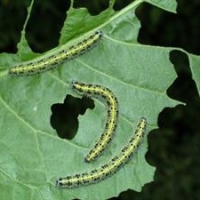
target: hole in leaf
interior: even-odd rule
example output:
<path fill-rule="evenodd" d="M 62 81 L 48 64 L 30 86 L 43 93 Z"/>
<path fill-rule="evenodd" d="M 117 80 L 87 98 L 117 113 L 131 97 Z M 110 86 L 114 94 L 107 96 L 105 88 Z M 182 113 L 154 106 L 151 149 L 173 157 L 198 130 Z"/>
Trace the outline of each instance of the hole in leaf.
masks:
<path fill-rule="evenodd" d="M 125 0 L 123 1 L 116 1 L 114 5 L 114 9 L 115 11 L 119 11 L 134 1 L 130 0 Z"/>
<path fill-rule="evenodd" d="M 56 130 L 59 137 L 69 139 L 73 139 L 77 132 L 78 128 L 78 118 L 79 114 L 83 116 L 88 108 L 92 109 L 95 107 L 94 102 L 92 99 L 85 97 L 84 96 L 81 100 L 80 98 L 76 98 L 70 95 L 67 95 L 64 101 L 64 103 L 59 103 L 53 104 L 51 108 L 52 112 L 51 119 L 50 117 L 50 122 L 53 128 Z"/>
<path fill-rule="evenodd" d="M 189 61 L 187 55 L 182 52 L 175 50 L 170 52 L 170 60 L 174 65 L 174 67 L 178 76 L 175 80 L 173 84 L 171 85 L 167 91 L 167 94 L 171 97 L 180 101 L 182 101 L 188 104 L 199 104 L 199 97 L 197 88 L 195 83 L 193 79 L 192 78 L 192 74 L 189 65 Z"/>
<path fill-rule="evenodd" d="M 73 7 L 76 8 L 87 8 L 90 14 L 93 15 L 97 15 L 104 10 L 107 9 L 107 8 L 109 4 L 107 0 L 97 1 L 88 1 L 76 0 L 75 2 L 74 0 Z"/>

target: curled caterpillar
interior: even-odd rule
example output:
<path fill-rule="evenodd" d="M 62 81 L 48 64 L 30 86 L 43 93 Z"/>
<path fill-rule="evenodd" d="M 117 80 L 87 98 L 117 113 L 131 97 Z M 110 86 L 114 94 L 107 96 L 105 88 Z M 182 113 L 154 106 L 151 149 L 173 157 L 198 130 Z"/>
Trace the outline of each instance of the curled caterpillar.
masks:
<path fill-rule="evenodd" d="M 60 178 L 56 181 L 56 185 L 59 187 L 64 188 L 71 188 L 78 187 L 80 186 L 93 184 L 105 179 L 117 172 L 121 167 L 122 166 L 130 160 L 131 156 L 135 153 L 139 146 L 145 133 L 146 127 L 147 122 L 145 118 L 141 118 L 137 126 L 137 128 L 133 137 L 129 140 L 128 144 L 124 147 L 118 155 L 114 157 L 106 164 L 105 164 L 99 168 L 95 169 L 90 172 L 83 173 L 65 177 L 66 178 Z"/>
<path fill-rule="evenodd" d="M 100 138 L 86 156 L 84 161 L 89 162 L 95 160 L 105 149 L 105 148 L 110 142 L 117 126 L 118 116 L 118 101 L 116 97 L 111 90 L 105 87 L 98 85 L 96 85 L 81 83 L 74 81 L 73 81 L 71 85 L 74 90 L 81 95 L 86 96 L 92 97 L 99 98 L 106 102 L 108 108 L 107 109 L 107 121 L 105 126 L 104 131 Z"/>
<path fill-rule="evenodd" d="M 70 47 L 68 49 L 58 50 L 58 52 L 49 56 L 45 57 L 38 58 L 31 61 L 30 61 L 15 65 L 9 69 L 9 74 L 20 75 L 32 75 L 44 72 L 50 70 L 54 68 L 59 64 L 63 63 L 64 61 L 68 61 L 77 57 L 78 56 L 83 54 L 96 45 L 102 37 L 103 33 L 102 32 L 98 30 L 92 35 L 86 39 L 85 39 L 77 44 Z"/>

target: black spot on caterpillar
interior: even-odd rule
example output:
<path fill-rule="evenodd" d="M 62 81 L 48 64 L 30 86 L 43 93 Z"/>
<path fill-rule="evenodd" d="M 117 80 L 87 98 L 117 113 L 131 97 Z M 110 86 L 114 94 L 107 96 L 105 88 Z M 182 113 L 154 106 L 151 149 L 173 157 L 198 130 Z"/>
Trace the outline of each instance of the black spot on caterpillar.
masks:
<path fill-rule="evenodd" d="M 96 31 L 94 34 L 75 45 L 72 46 L 67 49 L 62 50 L 58 50 L 58 52 L 44 58 L 43 57 L 30 61 L 15 65 L 9 69 L 9 74 L 20 75 L 32 75 L 44 72 L 53 69 L 59 64 L 63 63 L 64 61 L 68 61 L 77 57 L 78 56 L 83 54 L 93 47 L 98 43 L 101 38 L 103 34 L 101 31 Z"/>
<path fill-rule="evenodd" d="M 106 164 L 105 164 L 99 168 L 95 169 L 90 172 L 83 173 L 65 177 L 66 178 L 60 178 L 56 181 L 56 185 L 59 187 L 64 188 L 71 188 L 78 187 L 80 186 L 93 184 L 103 180 L 109 177 L 115 173 L 126 163 L 130 160 L 131 156 L 135 153 L 139 146 L 145 133 L 146 127 L 147 122 L 145 118 L 141 118 L 137 126 L 137 128 L 133 137 L 129 140 L 128 144 L 124 147 L 118 155 L 114 157 Z"/>
<path fill-rule="evenodd" d="M 107 104 L 107 120 L 104 131 L 100 138 L 86 156 L 85 159 L 86 163 L 94 160 L 104 151 L 106 147 L 110 142 L 117 126 L 118 116 L 118 101 L 116 97 L 111 90 L 105 87 L 98 85 L 96 85 L 81 83 L 73 81 L 71 85 L 74 90 L 78 93 L 84 96 L 94 97 L 103 99 Z"/>

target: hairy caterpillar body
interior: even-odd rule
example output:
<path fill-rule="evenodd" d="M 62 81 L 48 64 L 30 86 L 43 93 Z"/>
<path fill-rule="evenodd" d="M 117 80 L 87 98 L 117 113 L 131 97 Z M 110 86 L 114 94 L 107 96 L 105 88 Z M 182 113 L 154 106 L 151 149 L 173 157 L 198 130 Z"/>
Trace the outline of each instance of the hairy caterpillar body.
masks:
<path fill-rule="evenodd" d="M 95 144 L 94 146 L 85 157 L 85 161 L 88 162 L 95 160 L 105 149 L 107 145 L 111 142 L 112 138 L 117 126 L 118 116 L 118 101 L 116 97 L 111 90 L 105 87 L 98 85 L 96 85 L 81 83 L 74 81 L 73 81 L 71 85 L 74 90 L 81 95 L 91 97 L 99 98 L 105 101 L 107 105 L 107 121 L 105 126 L 104 131 L 100 138 Z"/>
<path fill-rule="evenodd" d="M 27 62 L 15 65 L 9 69 L 9 74 L 20 75 L 32 75 L 44 72 L 50 70 L 54 68 L 59 64 L 63 63 L 64 61 L 68 61 L 77 57 L 78 56 L 83 54 L 93 47 L 98 43 L 101 38 L 103 34 L 102 32 L 98 30 L 94 34 L 75 45 L 70 47 L 67 49 L 60 50 L 56 53 L 44 58 L 43 57 Z"/>
<path fill-rule="evenodd" d="M 141 118 L 137 126 L 137 128 L 133 137 L 129 140 L 128 144 L 124 147 L 118 155 L 114 157 L 106 164 L 105 164 L 99 168 L 95 169 L 90 172 L 83 173 L 65 177 L 66 178 L 60 178 L 56 181 L 56 185 L 59 187 L 64 188 L 71 188 L 78 187 L 80 186 L 93 184 L 105 179 L 117 172 L 121 167 L 122 166 L 129 161 L 131 156 L 135 153 L 139 146 L 145 133 L 147 123 L 145 118 Z"/>

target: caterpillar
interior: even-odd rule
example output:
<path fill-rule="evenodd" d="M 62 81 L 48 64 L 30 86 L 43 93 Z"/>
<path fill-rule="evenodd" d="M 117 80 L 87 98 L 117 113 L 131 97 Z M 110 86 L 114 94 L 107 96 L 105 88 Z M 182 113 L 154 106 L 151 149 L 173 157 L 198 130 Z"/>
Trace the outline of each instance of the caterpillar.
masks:
<path fill-rule="evenodd" d="M 111 142 L 112 138 L 117 126 L 118 116 L 118 101 L 116 97 L 111 90 L 105 87 L 98 85 L 87 84 L 74 81 L 72 81 L 71 85 L 74 90 L 81 95 L 90 97 L 94 97 L 102 99 L 107 103 L 107 108 L 108 106 L 107 113 L 107 121 L 105 125 L 104 131 L 100 138 L 95 144 L 94 146 L 85 157 L 85 162 L 89 162 L 94 160 L 104 151 L 106 146 Z"/>
<path fill-rule="evenodd" d="M 44 56 L 30 61 L 15 65 L 9 69 L 9 74 L 20 75 L 32 75 L 44 72 L 53 69 L 59 64 L 63 63 L 64 61 L 68 61 L 77 57 L 78 56 L 83 54 L 96 45 L 102 37 L 103 33 L 99 30 L 92 35 L 77 44 L 70 47 L 68 49 L 58 50 L 58 52 L 49 56 L 45 57 Z"/>
<path fill-rule="evenodd" d="M 103 180 L 109 177 L 118 171 L 121 167 L 122 166 L 130 160 L 131 156 L 135 153 L 139 146 L 141 142 L 146 130 L 146 126 L 147 122 L 145 118 L 141 118 L 138 123 L 137 128 L 133 137 L 129 140 L 128 144 L 124 147 L 118 155 L 114 157 L 106 164 L 105 164 L 99 168 L 95 169 L 90 172 L 83 173 L 65 177 L 66 178 L 59 178 L 56 182 L 56 186 L 63 188 L 71 188 L 78 187 L 80 186 L 93 184 Z"/>

